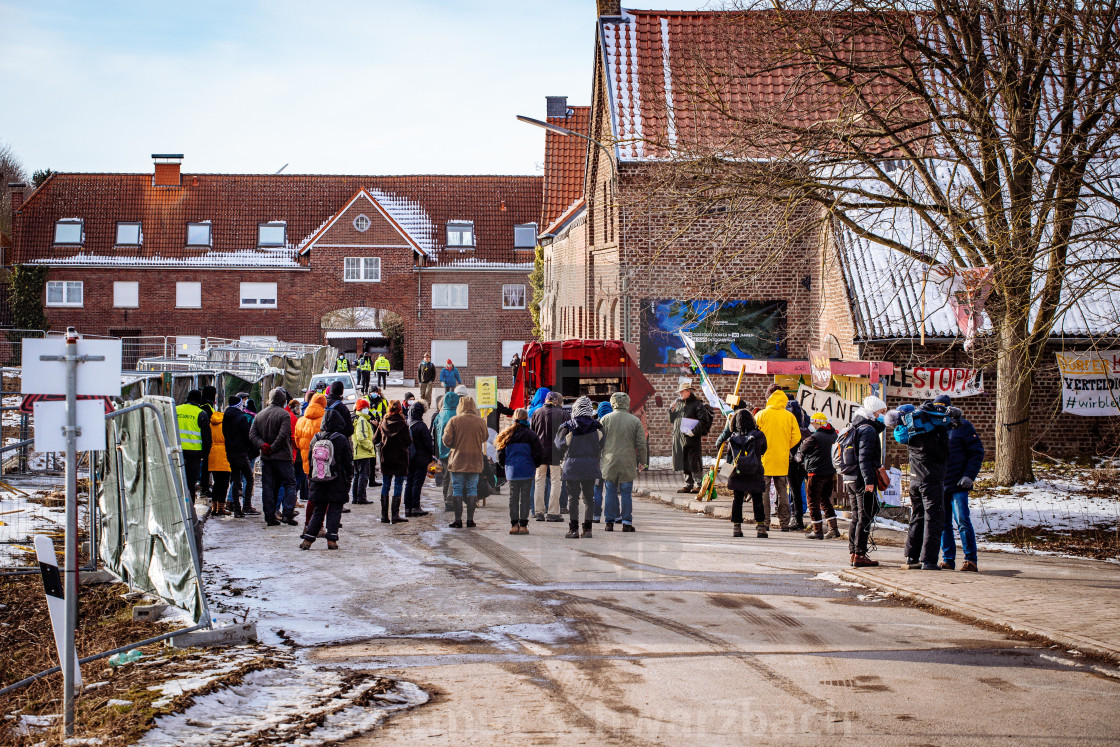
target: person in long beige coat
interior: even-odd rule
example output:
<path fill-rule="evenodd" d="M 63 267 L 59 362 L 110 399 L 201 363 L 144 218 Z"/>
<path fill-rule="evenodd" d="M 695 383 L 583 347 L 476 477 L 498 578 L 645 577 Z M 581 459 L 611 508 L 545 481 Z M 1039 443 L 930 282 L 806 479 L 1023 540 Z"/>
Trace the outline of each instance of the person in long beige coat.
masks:
<path fill-rule="evenodd" d="M 615 392 L 609 400 L 614 410 L 601 419 L 603 435 L 600 465 L 604 486 L 605 531 L 613 531 L 614 523 L 622 522 L 622 532 L 634 532 L 632 512 L 632 488 L 639 469 L 648 464 L 648 449 L 646 435 L 640 419 L 629 412 L 630 398 L 626 392 Z"/>
<path fill-rule="evenodd" d="M 469 396 L 461 396 L 454 416 L 448 421 L 442 432 L 442 441 L 449 450 L 448 468 L 451 473 L 455 520 L 448 526 L 461 529 L 464 498 L 467 506 L 467 528 L 475 528 L 474 513 L 476 504 L 478 479 L 484 468 L 484 448 L 489 435 L 486 421 L 478 415 L 477 407 L 473 398 Z"/>

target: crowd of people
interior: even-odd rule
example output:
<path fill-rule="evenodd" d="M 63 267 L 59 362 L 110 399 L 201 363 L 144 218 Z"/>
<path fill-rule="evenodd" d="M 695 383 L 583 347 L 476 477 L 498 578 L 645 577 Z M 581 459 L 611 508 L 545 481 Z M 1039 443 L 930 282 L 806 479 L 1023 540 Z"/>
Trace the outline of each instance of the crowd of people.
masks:
<path fill-rule="evenodd" d="M 597 405 L 582 395 L 566 410 L 560 393 L 539 388 L 528 407 L 513 410 L 500 403 L 483 418 L 451 360 L 437 373 L 445 392 L 430 426 L 425 420 L 437 374 L 428 354 L 417 370 L 421 396 L 389 401 L 364 376 L 352 415 L 343 398 L 344 385 L 336 380 L 326 391 L 308 391 L 301 401 L 277 387 L 259 414 L 246 392 L 230 396 L 225 410 L 216 410 L 214 387 L 191 391 L 177 412 L 189 491 L 211 497 L 211 514 L 239 518 L 262 514 L 267 525 L 303 526 L 301 547 L 308 550 L 320 536 L 335 550 L 346 503 L 369 504 L 368 489 L 380 487 L 381 522 L 394 525 L 428 513 L 420 505 L 421 490 L 430 475 L 441 486 L 451 528 L 474 528 L 478 503 L 508 482 L 510 535 L 529 534 L 528 522 L 568 522 L 567 538 L 592 537 L 593 524 L 604 521 L 606 531 L 635 532 L 632 501 L 634 482 L 650 460 L 643 421 L 630 412 L 629 395 L 618 391 Z M 755 410 L 742 398 L 728 396 L 732 410 L 715 445 L 727 455 L 726 489 L 732 494 L 732 535 L 741 538 L 745 504 L 750 501 L 758 539 L 769 536 L 773 494 L 780 531 L 803 531 L 808 539 L 827 540 L 841 537 L 832 494 L 838 473 L 851 511 L 847 538 L 853 567 L 878 566 L 869 556 L 871 530 L 879 505 L 879 492 L 890 483 L 883 466 L 883 433 L 888 429 L 909 450 L 911 514 L 903 567 L 930 570 L 956 568 L 955 522 L 960 535 L 965 571 L 977 571 L 976 545 L 967 500 L 985 453 L 978 434 L 947 397 L 890 410 L 877 395 L 865 398 L 849 426 L 838 432 L 823 413 L 808 414 L 776 383 L 768 389 L 764 406 Z M 698 493 L 703 483 L 702 444 L 714 421 L 714 410 L 695 396 L 690 380 L 684 379 L 669 410 L 674 468 L 685 476 L 679 492 Z M 388 372 L 388 363 L 365 355 L 357 361 L 357 372 Z M 260 461 L 262 512 L 251 507 L 254 467 Z M 306 507 L 302 522 L 295 517 L 299 501 Z M 500 429 L 503 414 L 513 422 Z"/>

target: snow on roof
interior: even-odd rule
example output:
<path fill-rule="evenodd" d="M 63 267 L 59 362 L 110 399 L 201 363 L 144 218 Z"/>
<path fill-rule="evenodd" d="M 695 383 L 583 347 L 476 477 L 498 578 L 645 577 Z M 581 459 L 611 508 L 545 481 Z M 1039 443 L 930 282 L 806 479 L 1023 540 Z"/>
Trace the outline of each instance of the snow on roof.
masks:
<path fill-rule="evenodd" d="M 495 269 L 517 271 L 532 271 L 534 264 L 532 261 L 520 263 L 511 263 L 495 262 L 471 257 L 444 262 L 439 268 Z"/>
<path fill-rule="evenodd" d="M 53 266 L 95 266 L 99 267 L 118 266 L 137 267 L 244 267 L 304 269 L 296 260 L 297 250 L 290 245 L 286 247 L 251 249 L 229 252 L 208 252 L 194 256 L 145 256 L 78 254 L 65 257 L 32 260 L 30 264 L 41 264 Z"/>
<path fill-rule="evenodd" d="M 375 188 L 367 188 L 367 191 L 381 206 L 409 235 L 430 257 L 436 250 L 435 236 L 436 232 L 433 223 L 427 211 L 417 202 L 398 195 Z"/>

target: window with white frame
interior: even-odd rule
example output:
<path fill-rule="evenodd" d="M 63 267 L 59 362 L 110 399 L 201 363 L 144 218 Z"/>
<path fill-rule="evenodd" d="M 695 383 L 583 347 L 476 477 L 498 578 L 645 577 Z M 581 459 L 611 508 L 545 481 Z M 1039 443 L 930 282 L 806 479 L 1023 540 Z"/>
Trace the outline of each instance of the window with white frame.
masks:
<path fill-rule="evenodd" d="M 176 308 L 201 308 L 201 282 L 182 282 L 176 282 Z"/>
<path fill-rule="evenodd" d="M 200 351 L 202 342 L 201 336 L 186 335 L 176 336 L 175 351 L 176 357 L 188 357 L 192 354 Z"/>
<path fill-rule="evenodd" d="M 83 281 L 48 281 L 46 285 L 46 305 L 56 307 L 83 307 Z"/>
<path fill-rule="evenodd" d="M 451 359 L 456 368 L 465 368 L 468 364 L 468 340 L 431 340 L 431 352 L 432 360 L 442 362 Z"/>
<path fill-rule="evenodd" d="M 509 366 L 510 362 L 515 354 L 520 355 L 524 347 L 524 341 L 509 341 L 507 340 L 502 342 L 502 349 L 501 358 L 499 362 L 499 367 Z"/>
<path fill-rule="evenodd" d="M 522 309 L 526 308 L 526 286 L 523 284 L 504 284 L 502 292 L 502 309 Z"/>
<path fill-rule="evenodd" d="M 119 246 L 139 246 L 142 242 L 142 236 L 141 223 L 137 222 L 118 222 L 116 225 L 116 237 L 115 244 Z"/>
<path fill-rule="evenodd" d="M 241 282 L 240 287 L 240 307 L 245 308 L 277 308 L 277 283 Z"/>
<path fill-rule="evenodd" d="M 55 225 L 54 244 L 76 245 L 82 245 L 84 238 L 84 221 L 81 219 L 63 219 L 57 221 Z"/>
<path fill-rule="evenodd" d="M 286 241 L 286 223 L 274 221 L 272 222 L 262 223 L 258 224 L 258 246 L 265 247 L 281 247 L 285 245 Z"/>
<path fill-rule="evenodd" d="M 113 306 L 116 308 L 139 308 L 139 285 L 138 281 L 114 281 L 113 286 Z"/>
<path fill-rule="evenodd" d="M 537 224 L 535 223 L 516 225 L 514 228 L 514 248 L 535 248 L 536 244 L 537 230 Z"/>
<path fill-rule="evenodd" d="M 344 262 L 344 280 L 348 282 L 380 282 L 380 257 L 345 257 Z"/>
<path fill-rule="evenodd" d="M 363 232 L 367 231 L 371 225 L 371 220 L 364 214 L 360 214 L 355 217 L 352 223 L 356 231 Z"/>
<path fill-rule="evenodd" d="M 475 247 L 474 227 L 473 222 L 448 222 L 447 227 L 447 247 Z"/>
<path fill-rule="evenodd" d="M 208 221 L 201 223 L 187 223 L 187 246 L 211 246 L 211 225 Z"/>
<path fill-rule="evenodd" d="M 468 284 L 432 284 L 432 308 L 443 309 L 468 309 Z"/>

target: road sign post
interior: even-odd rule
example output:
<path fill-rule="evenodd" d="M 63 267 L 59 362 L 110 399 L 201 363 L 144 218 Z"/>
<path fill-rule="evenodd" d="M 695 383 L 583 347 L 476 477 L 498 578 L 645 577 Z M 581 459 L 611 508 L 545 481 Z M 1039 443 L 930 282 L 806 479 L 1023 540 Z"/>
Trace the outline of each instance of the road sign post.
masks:
<path fill-rule="evenodd" d="M 75 688 L 80 675 L 75 650 L 75 634 L 78 608 L 77 445 L 82 429 L 79 425 L 78 394 L 119 395 L 121 351 L 120 341 L 83 342 L 83 346 L 93 347 L 103 354 L 79 354 L 79 335 L 73 327 L 68 327 L 63 350 L 58 339 L 26 340 L 23 349 L 22 389 L 25 394 L 65 394 L 65 424 L 62 429 L 65 445 L 65 592 L 65 631 L 60 653 L 64 682 L 64 732 L 66 737 L 74 736 Z M 99 407 L 98 418 L 83 418 L 82 426 L 103 428 L 103 415 Z M 78 363 L 98 363 L 82 380 L 79 387 Z M 58 366 L 41 366 L 43 362 L 64 364 L 64 376 L 58 377 Z M 60 377 L 64 382 L 64 392 L 57 391 Z"/>

